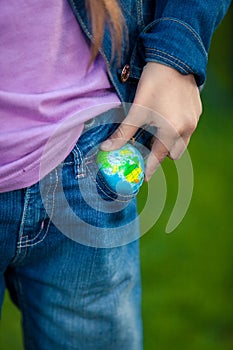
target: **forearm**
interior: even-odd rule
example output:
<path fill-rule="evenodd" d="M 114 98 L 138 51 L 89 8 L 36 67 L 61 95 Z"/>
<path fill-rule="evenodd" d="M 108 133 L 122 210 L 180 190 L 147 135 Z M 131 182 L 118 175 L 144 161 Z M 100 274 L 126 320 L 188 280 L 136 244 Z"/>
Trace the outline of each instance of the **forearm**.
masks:
<path fill-rule="evenodd" d="M 186 2 L 178 0 L 158 0 L 156 4 L 155 19 L 140 35 L 144 49 L 146 62 L 154 61 L 164 64 L 176 69 L 183 74 L 194 74 L 197 84 L 200 85 L 204 83 L 206 75 L 206 69 L 208 58 L 208 53 L 212 36 L 216 28 L 226 13 L 231 1 L 227 0 L 213 0 L 203 1 L 193 0 Z"/>

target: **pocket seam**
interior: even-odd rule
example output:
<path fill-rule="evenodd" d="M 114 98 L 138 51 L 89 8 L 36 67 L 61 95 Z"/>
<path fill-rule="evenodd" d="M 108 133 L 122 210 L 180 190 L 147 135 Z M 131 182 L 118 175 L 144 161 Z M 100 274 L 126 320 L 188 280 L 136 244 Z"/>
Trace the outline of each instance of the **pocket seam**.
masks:
<path fill-rule="evenodd" d="M 107 190 L 115 196 L 117 196 L 117 198 L 114 198 L 106 192 L 102 186 L 96 180 L 93 175 L 92 172 L 91 168 L 86 163 L 86 167 L 91 178 L 94 182 L 100 191 L 110 199 L 116 201 L 121 202 L 125 202 L 129 201 L 135 197 L 137 195 L 138 191 L 135 193 L 131 195 L 126 195 L 120 194 L 116 192 L 111 188 L 110 188 L 105 180 L 100 176 L 98 176 L 98 178 L 101 184 L 107 188 Z M 87 163 L 90 164 L 94 164 L 92 165 L 98 169 L 94 159 L 94 161 Z M 118 199 L 121 198 L 123 199 Z"/>

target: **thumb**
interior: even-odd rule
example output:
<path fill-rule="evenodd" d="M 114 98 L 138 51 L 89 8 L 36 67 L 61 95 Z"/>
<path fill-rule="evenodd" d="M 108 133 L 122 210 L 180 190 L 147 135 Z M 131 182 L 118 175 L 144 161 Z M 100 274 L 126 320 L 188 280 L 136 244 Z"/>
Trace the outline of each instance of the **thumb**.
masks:
<path fill-rule="evenodd" d="M 128 115 L 116 130 L 109 138 L 100 145 L 100 149 L 104 151 L 108 151 L 115 150 L 120 148 L 127 143 L 127 141 L 131 139 L 139 128 L 139 125 L 135 125 L 135 121 L 133 124 L 131 115 L 128 114 Z"/>

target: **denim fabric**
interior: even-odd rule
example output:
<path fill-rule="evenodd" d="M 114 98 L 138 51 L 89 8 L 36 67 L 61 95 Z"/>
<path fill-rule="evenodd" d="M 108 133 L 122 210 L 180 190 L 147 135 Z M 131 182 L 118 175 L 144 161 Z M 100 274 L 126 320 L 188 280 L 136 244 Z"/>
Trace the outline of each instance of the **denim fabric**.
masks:
<path fill-rule="evenodd" d="M 90 160 L 94 159 L 97 145 L 112 132 L 116 125 L 100 125 L 101 118 L 97 117 L 87 124 L 84 132 L 75 147 L 62 165 L 55 169 L 39 183 L 24 189 L 0 194 L 0 304 L 2 304 L 5 288 L 9 289 L 12 299 L 22 311 L 25 348 L 29 350 L 57 350 L 61 349 L 98 350 L 106 349 L 111 350 L 142 350 L 141 301 L 139 255 L 139 247 L 138 240 L 133 240 L 139 236 L 135 198 L 124 198 L 118 201 L 101 187 L 100 192 L 96 192 L 96 182 L 90 166 Z M 132 231 L 131 242 L 110 248 L 95 247 L 91 235 L 96 233 L 89 231 L 90 227 L 99 229 L 98 234 L 103 233 L 103 247 L 105 243 L 105 228 L 109 231 L 116 226 L 120 231 Z M 61 224 L 68 222 L 71 211 L 82 220 L 73 229 L 78 234 L 71 238 L 55 226 L 56 218 Z M 66 211 L 63 205 L 61 190 L 69 203 L 71 210 Z M 107 212 L 113 202 L 117 202 L 117 211 Z M 106 112 L 103 117 L 113 121 L 112 112 Z M 85 236 L 85 245 L 78 242 Z M 90 226 L 82 225 L 86 221 Z M 58 187 L 60 181 L 63 187 Z M 106 245 L 110 246 L 108 235 L 108 241 Z"/>
<path fill-rule="evenodd" d="M 183 74 L 194 73 L 198 86 L 204 83 L 206 76 L 206 68 L 210 43 L 214 31 L 222 19 L 231 3 L 230 0 L 187 1 L 171 0 L 119 0 L 122 9 L 128 32 L 128 46 L 126 40 L 123 42 L 121 64 L 119 68 L 115 60 L 111 61 L 111 56 L 112 44 L 109 30 L 106 28 L 102 47 L 100 51 L 104 58 L 108 69 L 108 74 L 120 97 L 122 102 L 132 102 L 136 91 L 137 83 L 146 62 L 153 61 L 167 65 L 176 69 Z M 84 0 L 68 0 L 84 32 L 89 39 L 93 40 L 91 26 L 87 18 Z M 123 84 L 119 79 L 119 74 L 125 64 L 129 64 L 131 69 L 130 78 Z"/>

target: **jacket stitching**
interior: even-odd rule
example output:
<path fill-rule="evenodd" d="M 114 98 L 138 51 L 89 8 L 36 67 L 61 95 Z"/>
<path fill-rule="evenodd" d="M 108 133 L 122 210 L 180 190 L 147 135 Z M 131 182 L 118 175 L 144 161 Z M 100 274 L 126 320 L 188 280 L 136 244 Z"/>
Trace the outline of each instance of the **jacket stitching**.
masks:
<path fill-rule="evenodd" d="M 103 48 L 101 47 L 100 46 L 99 51 L 103 57 L 105 61 L 107 67 L 107 71 L 110 78 L 122 102 L 124 100 L 122 95 L 120 91 L 116 85 L 116 84 L 111 72 L 110 62 L 108 60 L 107 56 L 106 56 Z M 93 37 L 83 21 L 80 15 L 76 5 L 75 4 L 73 0 L 70 0 L 70 3 L 72 3 L 73 7 L 76 11 L 76 13 L 75 13 L 78 19 L 80 24 L 83 26 L 81 27 L 86 29 L 85 30 L 88 35 L 90 40 L 93 40 Z"/>
<path fill-rule="evenodd" d="M 173 61 L 170 59 L 156 53 L 151 53 L 151 55 L 158 57 L 168 62 L 173 65 L 174 65 L 180 69 L 184 72 L 188 74 L 190 73 L 194 73 L 193 72 L 190 68 L 190 71 L 188 71 L 183 67 L 179 64 L 174 61 Z M 149 61 L 149 58 L 148 59 Z"/>
<path fill-rule="evenodd" d="M 137 5 L 138 10 L 137 12 L 138 22 L 140 26 L 140 27 L 144 27 L 145 25 L 144 26 L 143 14 L 142 16 L 143 12 L 143 7 L 142 0 L 138 0 L 137 3 L 138 7 Z"/>
<path fill-rule="evenodd" d="M 158 49 L 148 48 L 147 46 L 146 51 L 152 51 L 152 50 L 167 56 L 174 59 L 181 64 L 186 67 L 190 72 L 190 69 L 192 73 L 193 73 L 192 69 L 185 63 L 176 57 L 168 53 Z M 153 52 L 150 52 L 150 54 L 153 54 Z"/>
<path fill-rule="evenodd" d="M 147 51 L 155 51 L 157 52 L 165 55 L 176 60 L 178 62 L 183 65 L 187 68 L 190 69 L 190 67 L 178 58 L 168 53 L 158 49 L 155 49 L 147 47 L 146 50 Z M 152 53 L 154 52 L 151 52 L 148 54 Z"/>
<path fill-rule="evenodd" d="M 171 21 L 179 23 L 181 25 L 187 29 L 196 39 L 200 45 L 204 52 L 206 57 L 208 57 L 208 55 L 204 46 L 198 34 L 194 29 L 184 22 L 174 18 L 169 17 L 165 17 L 156 20 L 151 23 L 144 29 L 144 33 L 149 29 L 155 24 L 164 21 Z"/>

